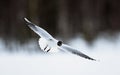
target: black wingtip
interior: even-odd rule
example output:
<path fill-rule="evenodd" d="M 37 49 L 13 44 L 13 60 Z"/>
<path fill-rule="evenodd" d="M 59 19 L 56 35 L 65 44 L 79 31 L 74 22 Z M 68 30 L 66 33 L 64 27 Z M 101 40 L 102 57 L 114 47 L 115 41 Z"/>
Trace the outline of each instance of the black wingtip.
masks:
<path fill-rule="evenodd" d="M 24 18 L 25 22 L 27 25 L 29 27 L 33 30 L 37 30 L 37 27 L 36 29 L 35 24 L 30 21 L 26 18 Z"/>
<path fill-rule="evenodd" d="M 90 57 L 87 57 L 89 58 L 85 58 L 93 61 L 97 61 L 100 62 L 100 60 L 97 60 Z"/>
<path fill-rule="evenodd" d="M 34 24 L 26 18 L 24 18 L 25 23 L 29 26 L 34 27 Z"/>
<path fill-rule="evenodd" d="M 94 59 L 86 55 L 84 55 L 84 58 L 94 61 L 96 61 L 96 59 Z"/>
<path fill-rule="evenodd" d="M 32 23 L 26 18 L 24 18 L 24 20 L 27 24 Z"/>
<path fill-rule="evenodd" d="M 89 57 L 90 60 L 95 61 L 96 61 L 96 59 L 90 58 Z"/>

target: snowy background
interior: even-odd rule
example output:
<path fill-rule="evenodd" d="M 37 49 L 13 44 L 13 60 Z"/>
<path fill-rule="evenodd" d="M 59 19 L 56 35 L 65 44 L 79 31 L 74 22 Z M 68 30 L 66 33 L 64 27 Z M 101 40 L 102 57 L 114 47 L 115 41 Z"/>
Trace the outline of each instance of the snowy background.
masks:
<path fill-rule="evenodd" d="M 71 54 L 65 53 L 61 53 L 63 52 L 52 54 L 46 54 L 38 52 L 38 53 L 33 51 L 32 53 L 22 50 L 23 49 L 27 49 L 32 50 L 37 49 L 35 45 L 37 44 L 32 41 L 27 44 L 21 45 L 21 46 L 14 49 L 21 49 L 21 51 L 13 52 L 5 51 L 6 48 L 4 43 L 0 39 L 0 75 L 120 75 L 120 35 L 118 35 L 113 41 L 112 38 L 99 36 L 89 47 L 88 43 L 81 37 L 76 37 L 73 39 L 69 40 L 68 44 L 72 46 L 86 54 L 98 60 L 99 61 L 93 61 L 87 60 L 83 58 Z M 28 48 L 25 48 L 26 47 Z"/>
<path fill-rule="evenodd" d="M 120 0 L 0 0 L 0 75 L 120 75 Z M 31 22 L 32 22 L 43 28 L 53 36 L 60 38 L 63 41 L 73 47 L 88 55 L 93 58 L 97 59 L 99 61 L 93 61 L 87 60 L 78 56 L 66 53 L 61 52 L 57 53 L 45 53 L 41 51 L 38 45 L 38 40 L 37 42 L 39 36 L 34 33 L 25 23 L 23 18 L 27 17 Z"/>

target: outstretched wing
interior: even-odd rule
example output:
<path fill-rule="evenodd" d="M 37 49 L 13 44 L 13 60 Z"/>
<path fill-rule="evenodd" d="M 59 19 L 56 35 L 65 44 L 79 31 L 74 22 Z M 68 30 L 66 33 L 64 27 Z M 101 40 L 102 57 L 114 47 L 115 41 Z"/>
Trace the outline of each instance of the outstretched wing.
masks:
<path fill-rule="evenodd" d="M 26 23 L 30 28 L 31 29 L 41 37 L 42 37 L 46 39 L 53 39 L 53 38 L 48 32 L 43 29 L 44 28 L 39 27 L 33 23 L 31 22 L 26 18 L 24 18 L 24 19 Z"/>
<path fill-rule="evenodd" d="M 67 51 L 71 53 L 82 57 L 87 59 L 96 61 L 96 60 L 88 56 L 77 50 L 72 48 L 73 47 L 67 46 L 69 45 L 61 44 L 63 45 L 58 48 L 61 50 Z"/>

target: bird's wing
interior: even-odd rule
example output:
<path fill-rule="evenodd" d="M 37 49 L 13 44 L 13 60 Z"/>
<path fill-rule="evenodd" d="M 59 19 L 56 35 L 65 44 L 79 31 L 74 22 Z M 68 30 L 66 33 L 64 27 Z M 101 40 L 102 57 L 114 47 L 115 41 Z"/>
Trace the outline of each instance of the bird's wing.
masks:
<path fill-rule="evenodd" d="M 26 23 L 30 28 L 31 29 L 41 37 L 42 37 L 46 39 L 53 39 L 53 38 L 48 32 L 43 29 L 44 28 L 39 27 L 33 23 L 31 22 L 26 18 L 24 18 L 24 19 Z"/>
<path fill-rule="evenodd" d="M 67 46 L 69 45 L 61 44 L 63 45 L 58 48 L 61 50 L 67 51 L 71 53 L 82 57 L 87 59 L 96 61 L 96 60 L 88 56 L 77 50 L 72 48 L 73 47 Z"/>

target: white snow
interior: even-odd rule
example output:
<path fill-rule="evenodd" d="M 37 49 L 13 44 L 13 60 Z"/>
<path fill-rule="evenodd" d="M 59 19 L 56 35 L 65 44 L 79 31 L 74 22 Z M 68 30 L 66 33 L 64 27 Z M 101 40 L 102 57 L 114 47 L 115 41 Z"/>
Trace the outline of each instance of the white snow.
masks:
<path fill-rule="evenodd" d="M 22 52 L 20 53 L 12 53 L 4 52 L 0 53 L 0 75 L 120 75 L 120 37 L 117 38 L 117 41 L 113 42 L 110 41 L 106 39 L 101 37 L 96 40 L 93 44 L 92 47 L 88 46 L 88 45 L 82 38 L 78 38 L 78 37 L 70 41 L 69 44 L 77 49 L 81 50 L 84 54 L 85 53 L 90 56 L 100 61 L 91 61 L 71 54 L 62 53 L 48 54 L 35 53 L 31 54 Z M 0 48 L 3 49 L 2 47 L 2 43 L 0 42 L 1 45 Z"/>

